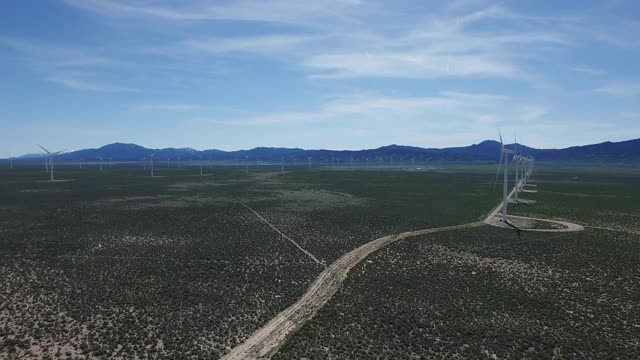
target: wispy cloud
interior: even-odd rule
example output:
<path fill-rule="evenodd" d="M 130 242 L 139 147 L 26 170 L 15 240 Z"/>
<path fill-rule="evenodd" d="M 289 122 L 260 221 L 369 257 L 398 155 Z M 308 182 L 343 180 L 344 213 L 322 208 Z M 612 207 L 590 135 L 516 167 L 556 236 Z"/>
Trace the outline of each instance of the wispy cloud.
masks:
<path fill-rule="evenodd" d="M 573 72 L 581 73 L 591 75 L 602 75 L 606 73 L 602 70 L 598 69 L 588 66 L 582 65 L 574 65 L 569 67 L 569 70 Z"/>
<path fill-rule="evenodd" d="M 598 88 L 594 89 L 595 92 L 616 96 L 631 96 L 640 94 L 640 83 L 617 82 L 613 82 L 604 85 Z"/>
<path fill-rule="evenodd" d="M 621 116 L 621 117 L 631 119 L 640 119 L 640 111 L 623 111 L 618 114 Z"/>
<path fill-rule="evenodd" d="M 174 104 L 146 104 L 135 107 L 134 110 L 141 111 L 183 111 L 200 110 L 205 108 L 204 106 L 191 104 L 178 104 L 172 103 Z"/>
<path fill-rule="evenodd" d="M 61 74 L 59 75 L 54 75 L 47 78 L 48 81 L 58 84 L 71 89 L 101 92 L 141 92 L 142 90 L 134 88 L 124 87 L 81 79 L 68 75 Z"/>
<path fill-rule="evenodd" d="M 471 126 L 485 126 L 489 124 L 507 123 L 514 124 L 527 122 L 544 116 L 548 110 L 544 107 L 523 103 L 510 97 L 496 94 L 470 93 L 451 91 L 445 91 L 433 96 L 412 97 L 408 96 L 383 96 L 372 94 L 354 94 L 335 97 L 327 100 L 317 110 L 299 111 L 278 111 L 247 116 L 198 119 L 205 122 L 230 125 L 258 125 L 262 126 L 283 125 L 289 126 L 314 123 L 333 124 L 366 124 L 371 127 L 375 123 L 387 123 L 400 119 L 405 123 L 427 123 L 437 127 L 446 124 L 439 121 L 445 119 L 452 121 L 465 122 Z"/>
<path fill-rule="evenodd" d="M 624 48 L 636 48 L 640 47 L 640 43 L 638 42 L 638 38 L 640 35 L 640 21 L 622 18 L 618 18 L 613 21 L 602 24 L 593 25 L 586 32 L 590 34 L 593 39 L 606 43 L 612 46 Z"/>
<path fill-rule="evenodd" d="M 184 41 L 184 45 L 195 50 L 215 54 L 220 54 L 237 52 L 254 53 L 273 54 L 285 52 L 289 52 L 299 46 L 308 44 L 318 39 L 318 36 L 290 35 L 285 35 L 279 34 L 277 35 L 270 35 L 246 37 L 220 38 L 209 38 L 202 40 L 188 40 Z"/>
<path fill-rule="evenodd" d="M 92 54 L 80 48 L 55 45 L 15 38 L 0 37 L 0 45 L 10 48 L 19 53 L 24 60 L 33 66 L 35 70 L 44 74 L 46 80 L 63 86 L 70 89 L 103 92 L 140 92 L 140 89 L 120 86 L 96 80 L 88 80 L 91 74 L 115 67 L 121 67 L 125 64 L 106 56 Z"/>
<path fill-rule="evenodd" d="M 544 58 L 541 54 L 553 47 L 567 46 L 570 42 L 560 31 L 553 31 L 555 23 L 570 21 L 565 18 L 525 15 L 500 6 L 485 6 L 478 9 L 478 4 L 464 4 L 442 9 L 435 8 L 421 19 L 410 13 L 399 13 L 406 23 L 387 22 L 389 4 L 354 0 L 320 0 L 311 2 L 288 0 L 261 1 L 245 0 L 230 2 L 206 1 L 187 4 L 183 3 L 100 0 L 66 0 L 68 5 L 113 17 L 140 17 L 183 21 L 214 20 L 257 21 L 288 24 L 293 23 L 304 28 L 304 32 L 290 31 L 263 34 L 258 36 L 208 37 L 185 39 L 173 52 L 184 52 L 184 48 L 216 56 L 232 53 L 253 53 L 284 58 L 305 69 L 309 77 L 314 79 L 370 77 L 425 78 L 450 77 L 486 77 L 519 79 L 531 81 L 536 77 L 535 70 L 525 64 L 532 57 Z M 380 17 L 381 21 L 371 24 L 368 16 Z M 489 23 L 492 30 L 478 30 Z"/>
<path fill-rule="evenodd" d="M 260 0 L 243 0 L 231 2 L 213 1 L 207 1 L 178 3 L 166 1 L 162 1 L 151 3 L 143 1 L 91 0 L 64 0 L 68 5 L 112 17 L 141 17 L 160 20 L 181 21 L 228 20 L 286 23 L 306 26 L 313 24 L 325 17 L 340 18 L 347 18 L 346 13 L 348 9 L 356 8 L 364 2 L 358 0 L 318 0 L 311 2 L 307 1 L 281 0 L 264 1 Z"/>
<path fill-rule="evenodd" d="M 108 66 L 115 65 L 119 63 L 110 57 L 92 54 L 72 46 L 56 46 L 51 44 L 10 37 L 0 37 L 0 46 L 4 46 L 12 49 L 23 55 L 24 59 L 35 65 L 40 67 L 73 68 L 85 67 Z"/>

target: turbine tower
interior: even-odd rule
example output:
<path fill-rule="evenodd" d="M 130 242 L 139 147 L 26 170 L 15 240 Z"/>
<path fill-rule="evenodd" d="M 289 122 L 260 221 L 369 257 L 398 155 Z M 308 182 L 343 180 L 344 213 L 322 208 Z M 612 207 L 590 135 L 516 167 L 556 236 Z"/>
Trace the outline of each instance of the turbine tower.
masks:
<path fill-rule="evenodd" d="M 154 177 L 154 172 L 153 159 L 155 152 L 150 155 L 150 163 L 151 177 Z"/>
<path fill-rule="evenodd" d="M 515 162 L 515 195 L 514 193 L 515 198 L 515 202 L 518 202 L 518 194 L 520 190 L 519 176 L 519 172 L 520 170 L 519 166 L 521 159 L 521 158 L 517 153 L 517 138 L 518 137 L 514 136 L 514 156 L 512 161 Z"/>
<path fill-rule="evenodd" d="M 508 160 L 509 154 L 513 153 L 513 151 L 505 148 L 502 137 L 499 131 L 500 143 L 501 147 L 499 164 L 498 171 L 496 175 L 496 179 L 499 175 L 501 165 L 504 160 L 503 183 L 503 193 L 502 216 L 502 222 L 507 224 L 508 220 L 507 218 L 508 202 Z"/>
<path fill-rule="evenodd" d="M 39 147 L 47 153 L 48 159 L 47 161 L 49 165 L 48 164 L 48 168 L 50 171 L 50 182 L 54 182 L 54 171 L 53 160 L 54 156 L 58 155 L 67 150 L 63 150 L 55 152 L 50 152 L 46 149 L 40 145 L 38 145 Z"/>

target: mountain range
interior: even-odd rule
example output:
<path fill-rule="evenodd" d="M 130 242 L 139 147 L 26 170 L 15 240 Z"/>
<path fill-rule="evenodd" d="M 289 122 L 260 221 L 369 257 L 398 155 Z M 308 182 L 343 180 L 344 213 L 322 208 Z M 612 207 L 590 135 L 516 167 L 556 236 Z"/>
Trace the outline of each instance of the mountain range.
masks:
<path fill-rule="evenodd" d="M 64 153 L 56 157 L 56 161 L 97 161 L 101 159 L 116 161 L 138 161 L 153 155 L 157 161 L 170 160 L 208 160 L 234 162 L 270 162 L 291 161 L 306 162 L 310 156 L 314 163 L 332 161 L 341 163 L 369 161 L 373 164 L 382 161 L 386 163 L 393 161 L 496 161 L 499 157 L 500 143 L 492 140 L 488 140 L 471 146 L 444 148 L 425 148 L 396 145 L 383 146 L 375 149 L 355 150 L 307 150 L 295 148 L 258 147 L 250 150 L 224 151 L 215 149 L 198 151 L 191 148 L 176 148 L 150 149 L 134 144 L 114 143 L 95 149 L 85 149 Z M 625 163 L 630 162 L 640 162 L 640 139 L 618 142 L 606 142 L 583 146 L 576 146 L 560 149 L 538 149 L 519 144 L 507 144 L 508 149 L 517 149 L 518 153 L 544 161 L 591 161 Z M 19 157 L 25 161 L 41 158 L 41 154 L 29 154 Z"/>

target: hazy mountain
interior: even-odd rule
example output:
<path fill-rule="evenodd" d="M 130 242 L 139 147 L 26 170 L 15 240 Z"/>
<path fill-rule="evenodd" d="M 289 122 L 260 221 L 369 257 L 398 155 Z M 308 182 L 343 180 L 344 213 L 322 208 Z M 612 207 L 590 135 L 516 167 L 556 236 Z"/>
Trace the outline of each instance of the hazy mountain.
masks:
<path fill-rule="evenodd" d="M 150 149 L 134 144 L 114 143 L 95 149 L 84 149 L 63 154 L 56 157 L 60 161 L 96 161 L 100 159 L 118 161 L 136 161 L 153 156 L 157 161 L 176 160 L 214 160 L 218 161 L 251 162 L 259 161 L 266 162 L 293 161 L 306 162 L 310 156 L 313 163 L 333 161 L 343 164 L 351 162 L 369 162 L 373 164 L 380 162 L 386 163 L 404 161 L 496 161 L 499 157 L 500 142 L 488 140 L 480 143 L 464 147 L 440 148 L 425 148 L 396 145 L 383 146 L 379 148 L 354 151 L 342 150 L 307 150 L 296 148 L 283 148 L 261 147 L 248 150 L 224 151 L 215 149 L 200 151 L 189 148 Z M 640 139 L 619 142 L 611 142 L 582 146 L 577 146 L 561 149 L 537 149 L 518 144 L 505 145 L 511 149 L 517 148 L 518 153 L 544 161 L 599 161 L 632 162 L 640 161 Z M 30 154 L 19 157 L 23 159 L 33 159 L 38 154 Z"/>

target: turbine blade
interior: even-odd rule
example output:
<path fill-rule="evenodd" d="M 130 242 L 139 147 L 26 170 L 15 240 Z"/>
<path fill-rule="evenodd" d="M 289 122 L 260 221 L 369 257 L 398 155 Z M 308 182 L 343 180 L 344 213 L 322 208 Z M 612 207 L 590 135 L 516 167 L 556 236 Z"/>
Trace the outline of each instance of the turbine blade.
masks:
<path fill-rule="evenodd" d="M 36 145 L 39 147 L 43 150 L 48 154 L 51 155 L 51 153 L 46 149 L 40 145 Z"/>
<path fill-rule="evenodd" d="M 500 155 L 499 165 L 494 182 L 492 186 L 492 189 L 496 187 L 495 186 L 497 183 L 501 168 L 502 161 L 503 161 L 504 154 L 501 150 L 501 157 Z"/>

